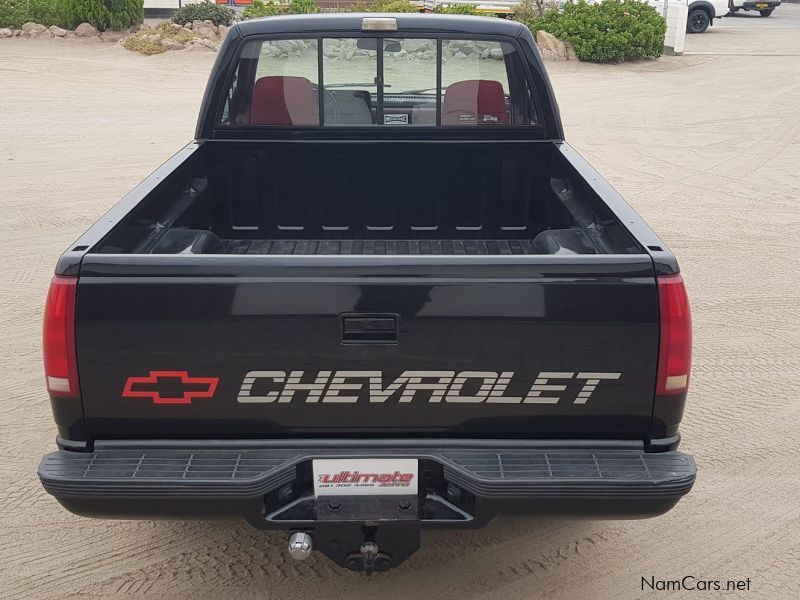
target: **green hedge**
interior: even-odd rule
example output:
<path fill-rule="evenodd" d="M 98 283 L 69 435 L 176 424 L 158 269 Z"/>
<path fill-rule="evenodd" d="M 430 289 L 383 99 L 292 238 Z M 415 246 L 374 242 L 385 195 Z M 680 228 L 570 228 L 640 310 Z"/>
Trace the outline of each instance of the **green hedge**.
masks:
<path fill-rule="evenodd" d="M 282 5 L 273 0 L 253 0 L 252 4 L 243 10 L 242 17 L 244 20 L 285 14 L 307 14 L 319 12 L 315 0 L 291 0 L 288 5 Z"/>
<path fill-rule="evenodd" d="M 419 8 L 407 0 L 376 0 L 372 1 L 362 1 L 350 6 L 347 10 L 351 12 L 374 12 L 397 13 L 412 13 L 419 12 Z"/>
<path fill-rule="evenodd" d="M 143 6 L 143 0 L 57 0 L 57 5 L 63 16 L 63 26 L 72 29 L 84 22 L 89 23 L 101 31 L 110 30 L 121 30 L 143 22 L 144 17 Z"/>
<path fill-rule="evenodd" d="M 33 22 L 49 26 L 54 25 L 63 26 L 64 22 L 62 11 L 55 0 L 0 0 L 0 27 L 9 27 L 18 28 L 26 22 Z"/>
<path fill-rule="evenodd" d="M 469 4 L 453 4 L 446 6 L 437 6 L 434 12 L 444 14 L 477 16 L 482 15 L 476 9 L 475 5 Z"/>
<path fill-rule="evenodd" d="M 662 54 L 667 21 L 652 7 L 634 0 L 605 0 L 599 4 L 589 4 L 582 0 L 580 2 L 564 4 L 562 13 L 555 10 L 548 11 L 542 18 L 526 23 L 532 31 L 544 30 L 559 38 L 572 43 L 579 59 L 596 62 L 612 62 L 656 58 Z"/>
<path fill-rule="evenodd" d="M 18 28 L 24 23 L 30 20 L 30 10 L 28 0 L 0 0 L 0 27 L 9 27 Z"/>
<path fill-rule="evenodd" d="M 284 9 L 272 0 L 265 2 L 262 0 L 253 0 L 252 4 L 244 9 L 242 16 L 245 20 L 262 17 L 272 16 L 286 13 Z"/>
<path fill-rule="evenodd" d="M 202 21 L 206 20 L 210 20 L 217 26 L 221 25 L 230 26 L 235 18 L 235 11 L 225 6 L 221 6 L 207 0 L 203 2 L 188 4 L 178 9 L 172 19 L 173 22 L 181 25 L 185 25 L 196 20 Z"/>

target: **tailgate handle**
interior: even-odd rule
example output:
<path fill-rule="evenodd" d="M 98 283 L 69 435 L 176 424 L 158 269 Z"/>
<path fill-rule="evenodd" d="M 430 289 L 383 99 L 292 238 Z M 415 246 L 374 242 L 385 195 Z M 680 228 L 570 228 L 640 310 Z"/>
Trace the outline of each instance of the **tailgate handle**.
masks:
<path fill-rule="evenodd" d="M 341 316 L 341 342 L 345 344 L 387 344 L 398 343 L 398 316 L 393 314 L 349 314 Z"/>

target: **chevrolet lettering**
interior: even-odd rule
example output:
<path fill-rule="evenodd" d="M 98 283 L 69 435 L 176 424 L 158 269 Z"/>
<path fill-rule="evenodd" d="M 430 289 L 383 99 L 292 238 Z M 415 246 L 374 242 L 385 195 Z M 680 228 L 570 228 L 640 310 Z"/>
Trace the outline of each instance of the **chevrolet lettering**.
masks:
<path fill-rule="evenodd" d="M 291 403 L 296 396 L 305 394 L 307 403 L 355 403 L 362 399 L 370 403 L 382 403 L 394 399 L 402 404 L 414 401 L 466 403 L 513 404 L 557 404 L 561 399 L 555 392 L 564 392 L 568 386 L 553 380 L 577 381 L 579 385 L 571 400 L 575 404 L 586 404 L 595 389 L 602 380 L 618 380 L 622 373 L 554 372 L 540 372 L 523 396 L 505 395 L 515 373 L 511 371 L 494 372 L 478 371 L 405 371 L 393 381 L 385 382 L 382 371 L 321 371 L 311 376 L 311 380 L 304 381 L 304 371 L 251 371 L 245 377 L 237 399 L 241 403 Z M 277 389 L 257 394 L 253 393 L 253 387 L 260 382 L 279 385 Z M 465 392 L 467 387 L 473 390 L 469 393 Z"/>

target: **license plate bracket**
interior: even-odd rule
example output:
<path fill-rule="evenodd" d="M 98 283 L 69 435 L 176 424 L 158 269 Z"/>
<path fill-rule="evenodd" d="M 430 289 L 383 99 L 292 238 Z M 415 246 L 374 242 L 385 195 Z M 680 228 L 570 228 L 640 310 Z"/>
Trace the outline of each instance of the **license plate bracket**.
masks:
<path fill-rule="evenodd" d="M 418 550 L 420 543 L 419 503 L 416 496 L 401 495 L 397 496 L 381 495 L 376 496 L 357 495 L 353 496 L 319 496 L 316 500 L 316 516 L 314 538 L 317 549 L 340 565 L 354 571 L 385 571 L 401 563 Z"/>

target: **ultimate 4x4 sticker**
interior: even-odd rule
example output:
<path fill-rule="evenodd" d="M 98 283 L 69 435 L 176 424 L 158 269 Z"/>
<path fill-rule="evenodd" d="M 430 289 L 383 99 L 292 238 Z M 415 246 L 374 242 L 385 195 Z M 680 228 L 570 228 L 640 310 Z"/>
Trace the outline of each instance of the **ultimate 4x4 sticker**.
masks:
<path fill-rule="evenodd" d="M 219 377 L 190 377 L 187 371 L 150 371 L 149 376 L 141 377 L 128 377 L 121 397 L 128 398 L 150 398 L 154 404 L 190 404 L 195 398 L 213 398 L 219 381 Z"/>
<path fill-rule="evenodd" d="M 568 387 L 562 380 L 576 381 L 582 386 L 572 400 L 572 404 L 585 405 L 602 380 L 619 380 L 622 373 L 596 372 L 540 372 L 524 395 L 505 395 L 515 372 L 443 371 L 406 371 L 391 381 L 387 381 L 381 371 L 319 371 L 304 378 L 305 371 L 251 371 L 245 376 L 237 398 L 238 403 L 290 403 L 296 395 L 305 395 L 305 403 L 354 403 L 358 402 L 383 403 L 395 397 L 399 403 L 409 403 L 416 399 L 430 403 L 557 404 L 563 397 L 556 392 L 564 392 Z M 262 391 L 255 393 L 253 388 L 258 385 Z"/>

